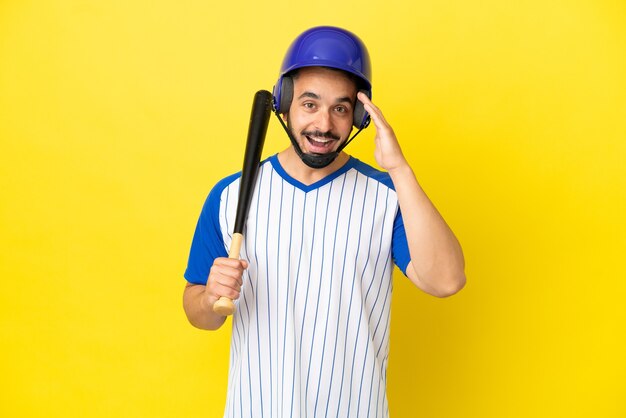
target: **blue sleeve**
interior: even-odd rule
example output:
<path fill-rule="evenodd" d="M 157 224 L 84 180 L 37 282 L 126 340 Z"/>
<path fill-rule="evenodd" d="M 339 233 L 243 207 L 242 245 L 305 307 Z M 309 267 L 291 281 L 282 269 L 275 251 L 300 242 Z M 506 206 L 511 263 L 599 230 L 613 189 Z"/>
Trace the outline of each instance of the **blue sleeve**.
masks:
<path fill-rule="evenodd" d="M 206 284 L 208 278 L 209 272 L 215 258 L 228 256 L 225 246 L 219 220 L 219 216 L 221 195 L 224 189 L 224 180 L 212 189 L 203 206 L 195 231 L 192 242 L 187 266 L 184 276 L 187 281 L 194 284 Z"/>
<path fill-rule="evenodd" d="M 406 277 L 406 270 L 410 261 L 411 261 L 409 252 L 407 239 L 402 217 L 400 210 L 399 209 L 394 222 L 392 244 L 392 254 L 394 262 L 400 269 Z"/>
<path fill-rule="evenodd" d="M 405 276 L 408 265 L 411 260 L 408 248 L 408 244 L 404 227 L 403 219 L 399 208 L 394 221 L 392 237 L 392 256 L 394 263 L 398 266 Z M 374 168 L 360 161 L 352 156 L 350 162 L 359 171 L 370 178 L 383 184 L 390 189 L 395 191 L 394 185 L 388 173 Z"/>

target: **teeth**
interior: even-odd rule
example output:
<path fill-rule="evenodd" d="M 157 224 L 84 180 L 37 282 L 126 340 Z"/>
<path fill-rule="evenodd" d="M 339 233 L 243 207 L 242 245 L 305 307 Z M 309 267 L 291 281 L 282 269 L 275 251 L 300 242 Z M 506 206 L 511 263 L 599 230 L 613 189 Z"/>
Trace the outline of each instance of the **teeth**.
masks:
<path fill-rule="evenodd" d="M 308 137 L 310 140 L 321 143 L 326 143 L 331 142 L 331 139 L 327 139 L 319 138 Z"/>

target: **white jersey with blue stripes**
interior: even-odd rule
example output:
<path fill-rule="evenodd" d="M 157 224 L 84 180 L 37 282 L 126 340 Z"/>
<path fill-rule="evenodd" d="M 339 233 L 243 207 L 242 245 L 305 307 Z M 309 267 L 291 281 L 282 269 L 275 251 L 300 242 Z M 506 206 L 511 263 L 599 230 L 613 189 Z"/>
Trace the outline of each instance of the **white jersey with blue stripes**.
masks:
<path fill-rule="evenodd" d="M 396 194 L 388 175 L 352 158 L 339 170 L 315 184 L 305 185 L 290 177 L 280 165 L 277 156 L 272 156 L 261 165 L 245 229 L 241 257 L 250 263 L 243 277 L 243 286 L 233 319 L 229 379 L 225 417 L 343 417 L 387 417 L 386 373 L 388 358 L 393 261 L 404 271 L 410 260 Z M 205 283 L 214 258 L 227 255 L 232 236 L 240 179 L 238 174 L 224 179 L 213 189 L 203 209 L 194 238 L 185 277 L 191 283 Z"/>

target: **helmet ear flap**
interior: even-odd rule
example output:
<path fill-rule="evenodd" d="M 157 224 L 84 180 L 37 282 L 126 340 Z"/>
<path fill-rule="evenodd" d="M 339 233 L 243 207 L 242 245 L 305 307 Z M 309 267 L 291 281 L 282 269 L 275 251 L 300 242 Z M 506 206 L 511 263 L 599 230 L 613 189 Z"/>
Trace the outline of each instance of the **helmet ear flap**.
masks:
<path fill-rule="evenodd" d="M 370 121 L 370 118 L 364 107 L 362 102 L 357 99 L 355 105 L 353 115 L 353 125 L 358 129 L 362 129 L 368 126 Z M 371 91 L 362 89 L 359 91 L 371 98 Z"/>
<path fill-rule="evenodd" d="M 278 94 L 275 95 L 278 100 L 277 107 L 276 112 L 279 114 L 283 114 L 288 112 L 293 98 L 293 81 L 292 77 L 288 76 L 283 76 L 279 82 Z"/>

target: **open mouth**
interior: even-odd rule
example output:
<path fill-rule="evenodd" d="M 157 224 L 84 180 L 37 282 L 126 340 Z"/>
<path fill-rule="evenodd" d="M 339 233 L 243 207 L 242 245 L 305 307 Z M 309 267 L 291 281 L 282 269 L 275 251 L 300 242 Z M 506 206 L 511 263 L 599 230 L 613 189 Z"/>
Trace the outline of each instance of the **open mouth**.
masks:
<path fill-rule="evenodd" d="M 339 139 L 327 138 L 305 135 L 309 146 L 309 151 L 315 153 L 325 153 L 331 151 L 334 147 L 335 142 Z"/>

